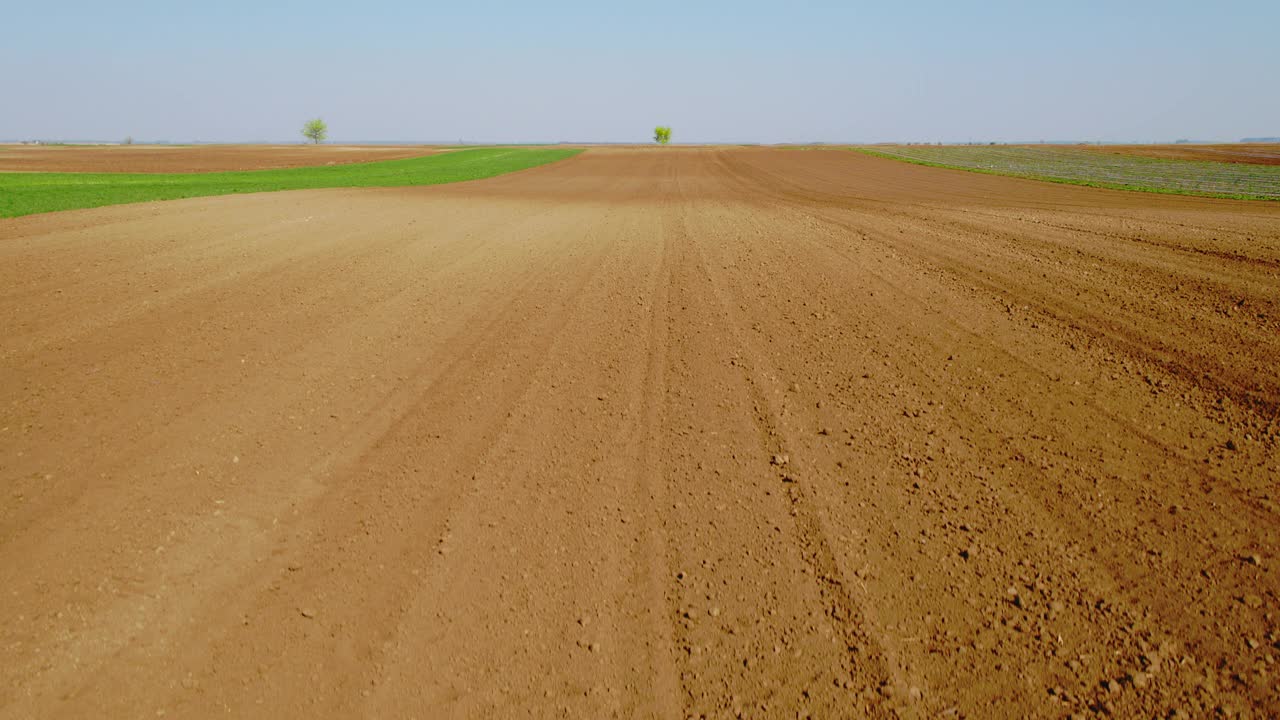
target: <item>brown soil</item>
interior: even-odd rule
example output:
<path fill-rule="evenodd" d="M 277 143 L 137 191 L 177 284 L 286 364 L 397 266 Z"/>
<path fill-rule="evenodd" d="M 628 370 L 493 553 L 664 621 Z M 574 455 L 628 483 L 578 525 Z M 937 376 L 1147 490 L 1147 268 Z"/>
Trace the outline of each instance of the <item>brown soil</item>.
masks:
<path fill-rule="evenodd" d="M 441 151 L 430 147 L 307 145 L 277 146 L 253 145 L 141 146 L 56 146 L 0 145 L 0 171 L 180 173 L 267 169 L 342 164 L 417 157 Z"/>
<path fill-rule="evenodd" d="M 337 190 L 196 199 L 0 220 L 0 660 L 0 717 L 787 717 L 1064 717 L 1077 712 L 1141 718 L 1279 715 L 1280 595 L 1280 206 L 1113 192 L 915 166 L 838 150 L 593 150 L 568 161 L 482 182 L 414 189 Z"/>
<path fill-rule="evenodd" d="M 1114 154 L 1165 159 L 1240 163 L 1270 165 L 1280 165 L 1280 144 L 1256 143 L 1242 144 L 1203 145 L 1193 144 L 1159 145 L 1083 146 L 1092 151 Z"/>

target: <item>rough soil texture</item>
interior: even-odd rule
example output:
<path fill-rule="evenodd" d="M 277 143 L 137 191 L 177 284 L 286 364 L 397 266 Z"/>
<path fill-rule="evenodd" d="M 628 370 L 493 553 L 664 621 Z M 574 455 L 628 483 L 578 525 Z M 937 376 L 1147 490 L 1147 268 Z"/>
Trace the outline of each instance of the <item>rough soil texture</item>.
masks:
<path fill-rule="evenodd" d="M 1176 160 L 1209 161 L 1269 165 L 1280 165 L 1280 144 L 1262 143 L 1208 145 L 1202 144 L 1081 146 L 1092 151 L 1113 154 Z"/>
<path fill-rule="evenodd" d="M 128 146 L 50 146 L 0 145 L 0 171 L 173 173 L 253 170 L 341 164 L 419 157 L 441 151 L 437 148 L 388 146 L 294 145 L 275 146 L 263 145 Z"/>
<path fill-rule="evenodd" d="M 994 717 L 1273 717 L 1280 713 L 1280 424 L 1280 206 L 1114 192 L 922 167 L 843 151 L 598 149 L 557 164 L 481 182 L 427 188 L 273 193 L 127 206 L 0 220 L 0 718 L 157 717 L 989 718 Z"/>

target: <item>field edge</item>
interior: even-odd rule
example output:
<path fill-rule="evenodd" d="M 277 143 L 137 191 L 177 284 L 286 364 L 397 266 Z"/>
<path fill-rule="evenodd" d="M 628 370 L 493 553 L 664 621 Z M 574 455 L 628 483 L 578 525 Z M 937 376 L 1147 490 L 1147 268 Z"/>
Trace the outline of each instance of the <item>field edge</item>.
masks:
<path fill-rule="evenodd" d="M 197 173 L 124 173 L 0 172 L 0 219 L 111 206 L 229 195 L 316 189 L 413 187 L 475 181 L 515 173 L 569 159 L 585 151 L 577 148 L 504 148 L 478 147 L 467 150 L 427 156 L 340 165 Z"/>
<path fill-rule="evenodd" d="M 982 174 L 1026 179 L 1054 183 L 1111 190 L 1220 199 L 1272 202 L 1280 202 L 1280 198 L 1262 195 L 1246 194 L 1220 193 L 1141 186 L 1049 176 L 962 166 L 904 157 L 867 148 L 853 146 L 845 149 L 875 157 L 929 167 L 956 170 Z"/>

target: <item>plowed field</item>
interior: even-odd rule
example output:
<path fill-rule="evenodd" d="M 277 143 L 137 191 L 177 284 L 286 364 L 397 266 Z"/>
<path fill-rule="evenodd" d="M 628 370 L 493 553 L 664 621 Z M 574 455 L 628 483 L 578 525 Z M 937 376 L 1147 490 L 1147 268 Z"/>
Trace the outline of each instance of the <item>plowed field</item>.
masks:
<path fill-rule="evenodd" d="M 924 167 L 839 150 L 593 149 L 569 160 L 484 181 L 420 188 L 305 191 L 195 199 L 0 220 L 0 717 L 759 717 L 1057 717 L 1107 711 L 1117 717 L 1277 716 L 1280 704 L 1280 205 L 1109 191 Z"/>

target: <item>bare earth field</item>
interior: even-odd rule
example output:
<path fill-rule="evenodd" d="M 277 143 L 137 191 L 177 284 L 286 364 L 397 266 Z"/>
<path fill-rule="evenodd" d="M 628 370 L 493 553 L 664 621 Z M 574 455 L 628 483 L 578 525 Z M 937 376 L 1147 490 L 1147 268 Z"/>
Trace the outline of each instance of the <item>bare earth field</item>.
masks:
<path fill-rule="evenodd" d="M 270 169 L 340 164 L 418 157 L 435 153 L 441 149 L 418 146 L 260 145 L 126 146 L 37 146 L 0 144 L 0 171 L 175 173 Z"/>
<path fill-rule="evenodd" d="M 1113 154 L 1175 160 L 1225 162 L 1270 165 L 1280 165 L 1280 144 L 1260 143 L 1233 144 L 1216 145 L 1196 144 L 1153 145 L 1126 145 L 1082 146 L 1092 151 Z"/>
<path fill-rule="evenodd" d="M 845 151 L 594 149 L 570 160 L 486 181 L 411 189 L 335 190 L 215 197 L 0 220 L 0 718 L 30 717 L 647 717 L 856 718 L 1280 716 L 1280 205 L 1097 190 L 911 165 Z"/>

